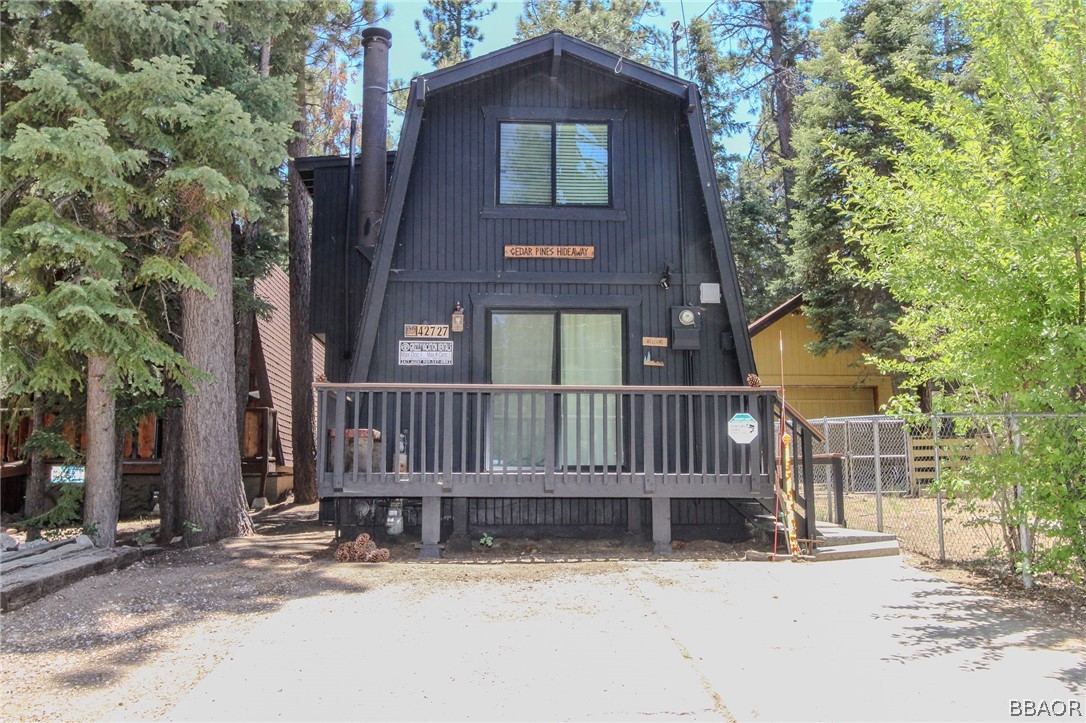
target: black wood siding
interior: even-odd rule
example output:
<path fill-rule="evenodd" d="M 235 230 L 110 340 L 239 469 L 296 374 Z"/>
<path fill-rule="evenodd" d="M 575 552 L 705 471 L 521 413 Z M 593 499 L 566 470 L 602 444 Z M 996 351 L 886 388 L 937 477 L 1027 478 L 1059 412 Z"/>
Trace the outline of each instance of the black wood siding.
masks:
<path fill-rule="evenodd" d="M 472 349 L 472 324 L 485 323 L 473 310 L 473 299 L 481 295 L 550 295 L 599 299 L 614 298 L 616 308 L 639 302 L 639 323 L 628 323 L 627 332 L 640 343 L 641 336 L 670 336 L 669 307 L 682 304 L 680 227 L 686 240 L 687 301 L 697 304 L 699 282 L 720 283 L 688 133 L 683 131 L 687 118 L 681 102 L 569 58 L 562 60 L 557 81 L 549 79 L 550 58 L 508 69 L 429 96 L 370 369 L 370 381 L 464 383 L 488 381 L 478 377 L 478 358 L 486 349 Z M 623 110 L 621 145 L 612 149 L 613 163 L 625 170 L 620 206 L 625 210 L 626 221 L 542 220 L 483 217 L 486 144 L 494 141 L 485 134 L 484 106 L 539 108 L 550 107 Z M 665 367 L 643 367 L 640 358 L 627 359 L 627 384 L 741 384 L 735 353 L 721 350 L 722 332 L 730 331 L 724 304 L 706 305 L 701 352 L 665 351 Z M 469 326 L 463 334 L 454 334 L 455 364 L 450 367 L 398 367 L 397 348 L 405 323 L 447 323 L 457 301 L 464 305 Z M 503 259 L 504 244 L 531 245 L 594 245 L 595 260 Z M 671 288 L 665 291 L 657 282 L 668 263 L 672 267 Z M 679 176 L 683 179 L 685 214 L 679 223 Z M 576 300 L 566 298 L 561 308 L 577 308 Z"/>

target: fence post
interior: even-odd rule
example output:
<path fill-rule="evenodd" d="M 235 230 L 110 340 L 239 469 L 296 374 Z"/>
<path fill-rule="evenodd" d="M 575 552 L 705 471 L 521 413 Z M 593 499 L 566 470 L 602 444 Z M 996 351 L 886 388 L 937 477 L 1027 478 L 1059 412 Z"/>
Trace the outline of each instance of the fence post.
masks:
<path fill-rule="evenodd" d="M 872 421 L 873 445 L 874 466 L 876 495 L 876 505 L 877 531 L 881 533 L 884 532 L 883 523 L 882 488 L 881 469 L 881 456 L 879 432 L 879 420 L 875 417 Z"/>
<path fill-rule="evenodd" d="M 1027 513 L 1022 509 L 1022 518 L 1019 524 L 1019 532 L 1021 548 L 1023 556 L 1022 579 L 1023 586 L 1028 589 L 1032 587 L 1032 576 L 1030 568 L 1030 550 Z M 1010 420 L 1014 450 L 1016 457 L 1021 457 L 1021 431 L 1018 417 L 1015 413 L 1011 413 Z M 1019 482 L 1016 486 L 1016 496 L 1020 504 L 1024 495 L 1023 488 Z"/>
<path fill-rule="evenodd" d="M 943 501 L 944 497 L 940 482 L 940 456 L 938 444 L 939 436 L 939 425 L 942 420 L 932 413 L 931 420 L 935 481 L 937 492 L 937 530 L 939 549 L 939 558 L 941 562 L 946 562 L 945 545 L 945 534 L 943 514 Z"/>
<path fill-rule="evenodd" d="M 833 500 L 835 488 L 833 482 L 832 465 L 829 465 L 826 470 L 827 506 L 827 515 L 833 522 L 834 504 Z M 822 421 L 823 441 L 823 454 L 830 454 L 829 427 L 827 418 L 823 417 Z"/>

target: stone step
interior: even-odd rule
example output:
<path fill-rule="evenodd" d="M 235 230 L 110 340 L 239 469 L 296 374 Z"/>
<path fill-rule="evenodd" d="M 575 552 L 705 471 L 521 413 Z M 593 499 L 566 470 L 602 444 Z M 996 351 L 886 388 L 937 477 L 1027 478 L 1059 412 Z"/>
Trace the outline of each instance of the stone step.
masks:
<path fill-rule="evenodd" d="M 815 561 L 830 561 L 900 555 L 900 548 L 895 538 L 894 540 L 841 545 L 819 546 L 814 556 Z"/>

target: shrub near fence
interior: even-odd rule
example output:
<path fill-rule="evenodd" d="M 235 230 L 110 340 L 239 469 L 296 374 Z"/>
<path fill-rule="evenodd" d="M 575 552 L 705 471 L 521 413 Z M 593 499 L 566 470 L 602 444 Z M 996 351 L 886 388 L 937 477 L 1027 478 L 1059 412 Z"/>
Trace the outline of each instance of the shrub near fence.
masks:
<path fill-rule="evenodd" d="M 1009 564 L 1009 547 L 1022 550 L 1020 529 L 1004 527 L 1003 520 L 1016 519 L 1019 490 L 1012 469 L 995 464 L 1001 456 L 1028 455 L 1017 461 L 1028 464 L 1049 441 L 1066 443 L 1068 434 L 1080 434 L 1086 425 L 1086 418 L 1078 415 L 955 416 L 938 415 L 919 421 L 884 416 L 818 419 L 811 422 L 826 437 L 821 452 L 843 454 L 845 519 L 849 527 L 894 533 L 904 549 L 945 561 L 969 562 L 986 559 Z M 1041 515 L 1030 518 L 1026 548 L 1034 558 L 1045 555 L 1066 527 Z M 830 520 L 833 503 L 828 467 L 818 467 L 817 506 L 819 520 Z M 1067 488 L 1074 493 L 1076 471 L 1085 466 L 1071 462 Z M 1086 458 L 1086 452 L 1072 446 L 1066 453 Z"/>

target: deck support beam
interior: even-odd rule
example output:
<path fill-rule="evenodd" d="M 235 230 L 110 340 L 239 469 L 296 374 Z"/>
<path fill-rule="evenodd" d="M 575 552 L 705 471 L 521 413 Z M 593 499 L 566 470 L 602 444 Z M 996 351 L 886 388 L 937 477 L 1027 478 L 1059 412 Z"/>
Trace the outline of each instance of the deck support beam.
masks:
<path fill-rule="evenodd" d="M 420 559 L 440 559 L 441 555 L 440 543 L 441 501 L 440 497 L 427 496 L 422 498 L 422 506 Z"/>
<path fill-rule="evenodd" d="M 672 552 L 671 521 L 671 499 L 667 497 L 652 497 L 652 524 L 653 554 L 668 554 Z"/>
<path fill-rule="evenodd" d="M 445 548 L 451 552 L 471 552 L 471 542 L 468 532 L 468 499 L 463 497 L 453 497 L 452 505 L 453 529 Z"/>
<path fill-rule="evenodd" d="M 633 497 L 627 499 L 627 527 L 626 540 L 627 544 L 635 544 L 643 541 L 641 498 Z"/>

